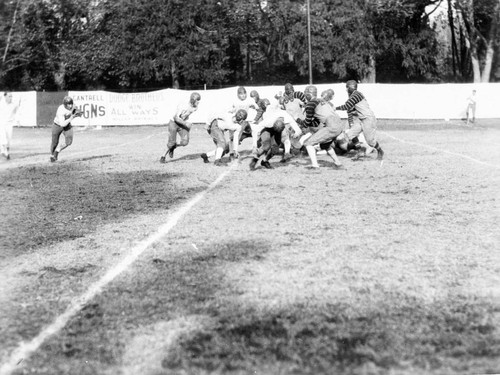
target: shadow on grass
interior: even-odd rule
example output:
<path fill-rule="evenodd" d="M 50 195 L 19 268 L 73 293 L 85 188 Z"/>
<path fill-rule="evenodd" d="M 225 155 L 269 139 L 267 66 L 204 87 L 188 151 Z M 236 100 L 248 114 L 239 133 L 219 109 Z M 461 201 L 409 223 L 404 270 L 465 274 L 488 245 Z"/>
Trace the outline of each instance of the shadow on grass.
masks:
<path fill-rule="evenodd" d="M 393 370 L 400 370 L 404 373 L 468 373 L 472 372 L 487 373 L 496 370 L 488 367 L 500 354 L 500 339 L 496 330 L 494 318 L 500 309 L 482 300 L 453 294 L 444 300 L 427 303 L 405 294 L 386 291 L 384 300 L 332 304 L 296 303 L 280 307 L 266 308 L 243 305 L 232 298 L 243 293 L 233 285 L 228 285 L 225 275 L 230 263 L 261 262 L 276 244 L 258 240 L 224 242 L 209 244 L 193 253 L 167 258 L 154 258 L 145 263 L 132 279 L 113 286 L 72 320 L 59 339 L 64 343 L 63 350 L 48 343 L 44 356 L 64 363 L 64 358 L 74 357 L 75 363 L 80 363 L 86 358 L 100 358 L 102 364 L 118 364 L 125 348 L 112 341 L 108 332 L 114 330 L 116 326 L 132 328 L 133 332 L 141 332 L 140 327 L 151 327 L 160 322 L 173 321 L 180 316 L 204 316 L 209 318 L 210 324 L 181 335 L 163 351 L 161 366 L 168 373 L 262 373 L 275 374 L 387 373 Z"/>
<path fill-rule="evenodd" d="M 80 163 L 63 163 L 14 169 L 5 171 L 0 182 L 0 192 L 4 198 L 0 210 L 0 257 L 14 256 L 49 244 L 77 238 L 94 231 L 102 225 L 116 221 L 121 221 L 127 217 L 134 215 L 168 209 L 179 202 L 204 189 L 204 186 L 178 186 L 182 182 L 177 173 L 144 170 L 125 173 L 97 171 Z"/>
<path fill-rule="evenodd" d="M 193 371 L 200 369 L 225 373 L 270 368 L 284 374 L 374 373 L 385 373 L 395 369 L 409 369 L 409 374 L 417 370 L 430 372 L 451 369 L 453 374 L 463 371 L 478 371 L 482 373 L 499 370 L 486 367 L 478 368 L 468 363 L 480 363 L 488 358 L 493 362 L 500 354 L 500 340 L 491 321 L 487 322 L 485 318 L 494 314 L 492 307 L 479 301 L 470 301 L 459 297 L 426 306 L 404 295 L 399 295 L 361 312 L 348 305 L 337 304 L 328 306 L 290 306 L 286 310 L 269 312 L 255 311 L 250 307 L 246 310 L 229 310 L 217 317 L 216 328 L 200 330 L 179 340 L 177 347 L 171 349 L 174 353 L 166 353 L 162 366 L 167 369 Z"/>

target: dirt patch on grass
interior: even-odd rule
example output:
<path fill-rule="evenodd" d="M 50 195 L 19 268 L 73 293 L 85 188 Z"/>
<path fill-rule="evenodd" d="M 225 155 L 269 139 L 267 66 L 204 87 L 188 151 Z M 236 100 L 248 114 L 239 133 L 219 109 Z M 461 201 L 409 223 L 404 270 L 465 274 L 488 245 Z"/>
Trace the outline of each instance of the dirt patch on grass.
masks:
<path fill-rule="evenodd" d="M 203 186 L 179 186 L 178 174 L 151 170 L 123 172 L 110 172 L 102 165 L 98 166 L 78 163 L 14 169 L 4 172 L 4 178 L 0 183 L 0 193 L 10 198 L 1 211 L 0 224 L 3 229 L 0 235 L 0 257 L 9 257 L 57 242 L 66 241 L 85 236 L 105 224 L 148 212 L 167 210 L 185 197 L 197 193 Z"/>

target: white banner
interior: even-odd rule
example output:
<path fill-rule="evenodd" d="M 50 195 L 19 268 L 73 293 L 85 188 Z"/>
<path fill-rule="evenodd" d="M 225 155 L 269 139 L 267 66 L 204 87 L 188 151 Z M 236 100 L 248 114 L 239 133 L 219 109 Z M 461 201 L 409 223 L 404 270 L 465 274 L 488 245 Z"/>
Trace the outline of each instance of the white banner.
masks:
<path fill-rule="evenodd" d="M 471 94 L 472 90 L 476 90 L 477 103 L 476 118 L 500 118 L 500 107 L 497 102 L 500 97 L 500 83 L 486 83 L 482 84 L 359 84 L 358 90 L 363 93 L 378 119 L 460 119 L 466 117 L 467 99 Z M 187 102 L 192 91 L 168 89 L 143 93 L 117 93 L 105 91 L 70 91 L 69 95 L 73 98 L 75 105 L 83 111 L 83 116 L 74 120 L 73 126 L 113 126 L 160 125 L 167 124 L 174 115 L 178 104 L 182 101 Z M 201 99 L 198 111 L 191 115 L 190 121 L 196 123 L 205 123 L 208 117 L 215 112 L 222 113 L 230 109 L 231 105 L 237 98 L 237 87 L 209 90 L 200 90 Z M 14 101 L 21 99 L 21 104 L 18 113 L 19 126 L 37 126 L 36 92 L 14 92 Z M 284 86 L 245 86 L 249 97 L 252 90 L 257 90 L 261 98 L 268 98 L 274 106 L 278 104 L 275 95 L 284 90 Z M 318 94 L 331 87 L 335 93 L 333 103 L 337 106 L 344 104 L 348 98 L 344 82 L 333 84 L 317 84 Z M 295 85 L 296 91 L 303 91 L 306 85 Z M 345 119 L 347 113 L 340 110 L 339 115 Z M 253 114 L 249 114 L 249 118 L 253 118 Z"/>
<path fill-rule="evenodd" d="M 12 92 L 13 98 L 12 103 L 20 105 L 16 113 L 15 126 L 37 127 L 37 97 L 35 91 L 30 91 L 28 92 Z M 0 96 L 0 101 L 4 101 L 5 99 L 3 90 Z"/>

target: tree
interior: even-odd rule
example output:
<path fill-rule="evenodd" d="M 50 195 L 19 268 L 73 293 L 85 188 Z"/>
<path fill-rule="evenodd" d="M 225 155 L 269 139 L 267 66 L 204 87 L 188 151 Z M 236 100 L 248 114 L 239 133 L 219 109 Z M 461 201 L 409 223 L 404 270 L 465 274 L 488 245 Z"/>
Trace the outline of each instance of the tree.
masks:
<path fill-rule="evenodd" d="M 232 84 L 307 83 L 309 71 L 306 0 L 96 0 L 85 2 L 77 0 L 43 0 L 36 2 L 20 0 L 4 0 L 0 5 L 0 48 L 8 52 L 1 66 L 0 83 L 20 88 L 43 90 L 84 89 L 140 90 L 164 87 L 198 87 L 202 85 L 217 86 Z M 428 82 L 440 79 L 440 59 L 435 31 L 430 28 L 426 6 L 447 0 L 311 0 L 312 66 L 315 83 L 351 79 L 369 82 Z M 456 22 L 456 55 L 457 68 L 466 60 L 459 56 L 465 40 L 460 34 L 474 35 L 478 58 L 486 67 L 493 54 L 487 52 L 498 36 L 498 22 L 474 1 L 474 22 L 469 19 Z M 472 4 L 473 0 L 456 0 L 463 8 L 454 8 L 454 19 L 463 14 L 466 4 Z M 18 15 L 14 17 L 16 1 L 20 3 Z M 500 0 L 482 0 L 489 4 Z"/>
<path fill-rule="evenodd" d="M 473 82 L 489 82 L 490 80 L 495 51 L 499 47 L 500 27 L 499 29 L 500 7 L 500 0 L 455 0 L 455 9 L 460 27 L 459 31 L 463 33 L 465 40 L 465 45 L 472 64 Z"/>

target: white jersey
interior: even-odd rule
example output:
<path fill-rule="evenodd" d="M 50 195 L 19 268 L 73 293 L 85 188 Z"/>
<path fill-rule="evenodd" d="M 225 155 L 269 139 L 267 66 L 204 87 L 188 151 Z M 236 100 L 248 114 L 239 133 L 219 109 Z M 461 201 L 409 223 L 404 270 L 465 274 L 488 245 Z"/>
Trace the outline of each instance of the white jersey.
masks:
<path fill-rule="evenodd" d="M 303 109 L 303 105 L 302 103 L 299 99 L 295 98 L 295 99 L 290 101 L 286 101 L 283 105 L 286 111 L 295 119 L 299 118 L 303 121 L 305 119 L 305 115 Z"/>
<path fill-rule="evenodd" d="M 246 111 L 247 113 L 247 120 L 249 119 L 253 119 L 255 118 L 257 113 L 256 109 L 257 105 L 254 99 L 249 97 L 248 96 L 245 100 L 241 100 L 237 98 L 233 101 L 230 109 L 229 113 L 235 114 L 238 110 L 242 109 Z"/>
<path fill-rule="evenodd" d="M 7 101 L 3 101 L 1 102 L 0 103 L 0 123 L 1 125 L 12 126 L 15 124 L 16 119 L 16 115 L 18 108 L 18 104 L 10 103 L 5 102 Z"/>
<path fill-rule="evenodd" d="M 186 102 L 188 103 L 183 102 L 179 103 L 177 107 L 176 112 L 173 118 L 173 119 L 175 123 L 175 118 L 178 117 L 183 120 L 187 121 L 190 115 L 197 110 L 198 107 L 195 107 L 191 105 L 190 101 Z"/>
<path fill-rule="evenodd" d="M 301 133 L 300 129 L 294 118 L 286 111 L 278 108 L 269 108 L 264 112 L 262 120 L 259 124 L 255 125 L 254 129 L 251 129 L 259 136 L 264 128 L 272 128 L 274 124 L 278 119 L 282 118 L 285 125 L 289 125 L 297 133 Z"/>
<path fill-rule="evenodd" d="M 72 110 L 68 110 L 62 103 L 58 108 L 54 120 L 54 124 L 55 124 L 59 126 L 64 127 L 68 125 L 69 124 L 65 122 L 71 117 Z"/>
<path fill-rule="evenodd" d="M 234 119 L 233 115 L 224 113 L 225 114 L 219 115 L 213 115 L 208 118 L 208 120 L 207 124 L 209 125 L 214 121 L 212 120 L 217 120 L 217 124 L 218 128 L 224 131 L 228 130 L 229 131 L 236 131 L 241 129 L 241 125 L 235 122 Z"/>

